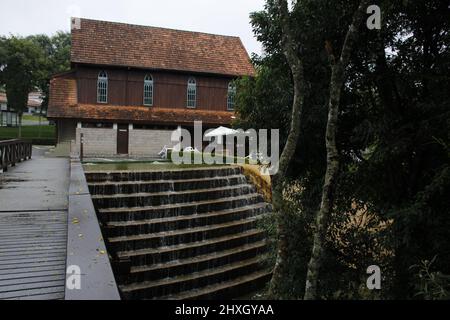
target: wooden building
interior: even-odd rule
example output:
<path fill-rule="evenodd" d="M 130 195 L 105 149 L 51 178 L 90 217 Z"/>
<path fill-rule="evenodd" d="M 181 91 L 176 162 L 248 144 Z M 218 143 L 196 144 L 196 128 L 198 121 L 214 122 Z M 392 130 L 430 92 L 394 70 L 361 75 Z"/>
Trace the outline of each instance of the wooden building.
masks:
<path fill-rule="evenodd" d="M 234 117 L 235 89 L 233 82 L 238 77 L 253 76 L 255 72 L 248 55 L 240 39 L 235 37 L 83 19 L 77 19 L 72 28 L 71 71 L 56 75 L 51 79 L 48 118 L 56 121 L 58 128 L 57 144 L 71 144 L 73 149 L 78 147 L 80 134 L 83 133 L 86 155 L 111 156 L 118 154 L 127 154 L 131 156 L 155 156 L 165 144 L 170 145 L 170 137 L 173 130 L 180 126 L 191 129 L 194 121 L 202 121 L 205 129 L 229 125 Z"/>

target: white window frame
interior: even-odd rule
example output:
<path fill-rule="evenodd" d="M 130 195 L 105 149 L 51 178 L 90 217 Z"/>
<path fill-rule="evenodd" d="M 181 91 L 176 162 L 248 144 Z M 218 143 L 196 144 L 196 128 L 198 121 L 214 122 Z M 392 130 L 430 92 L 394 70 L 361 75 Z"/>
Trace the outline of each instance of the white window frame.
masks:
<path fill-rule="evenodd" d="M 143 102 L 144 106 L 153 106 L 154 100 L 154 81 L 152 75 L 146 75 L 144 79 L 144 93 Z"/>
<path fill-rule="evenodd" d="M 103 70 L 99 72 L 97 84 L 97 103 L 105 104 L 108 103 L 108 76 L 106 71 Z"/>
<path fill-rule="evenodd" d="M 227 101 L 227 110 L 229 111 L 233 111 L 235 110 L 236 94 L 236 85 L 233 83 L 235 82 L 230 82 L 228 86 Z"/>
<path fill-rule="evenodd" d="M 187 108 L 195 109 L 197 106 L 197 84 L 195 78 L 192 77 L 188 79 L 187 90 L 187 104 L 186 102 Z"/>

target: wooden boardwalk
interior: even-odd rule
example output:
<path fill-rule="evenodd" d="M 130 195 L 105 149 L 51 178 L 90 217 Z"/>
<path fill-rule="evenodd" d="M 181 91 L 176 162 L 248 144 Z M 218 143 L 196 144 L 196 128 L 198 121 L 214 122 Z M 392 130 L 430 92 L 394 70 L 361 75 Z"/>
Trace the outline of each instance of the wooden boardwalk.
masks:
<path fill-rule="evenodd" d="M 0 213 L 0 299 L 64 299 L 67 231 L 67 212 L 46 211 L 45 212 L 11 213 Z"/>
<path fill-rule="evenodd" d="M 67 233 L 68 223 L 67 219 L 69 174 L 69 159 L 47 157 L 37 154 L 39 149 L 33 149 L 33 158 L 9 169 L 8 172 L 0 173 L 0 299 L 64 299 L 66 269 Z"/>

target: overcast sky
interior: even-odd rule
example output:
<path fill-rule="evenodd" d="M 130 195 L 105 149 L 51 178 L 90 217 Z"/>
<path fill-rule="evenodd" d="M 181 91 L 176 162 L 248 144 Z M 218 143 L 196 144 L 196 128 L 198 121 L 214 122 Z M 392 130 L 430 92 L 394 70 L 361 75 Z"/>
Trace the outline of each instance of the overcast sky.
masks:
<path fill-rule="evenodd" d="M 70 31 L 70 17 L 74 16 L 111 21 L 153 26 L 237 36 L 241 38 L 249 54 L 253 52 L 261 54 L 261 46 L 254 37 L 249 21 L 249 14 L 254 11 L 263 10 L 264 0 L 37 0 L 1 0 L 0 35 L 7 35 L 11 34 L 24 36 L 41 33 L 50 35 L 59 30 Z"/>

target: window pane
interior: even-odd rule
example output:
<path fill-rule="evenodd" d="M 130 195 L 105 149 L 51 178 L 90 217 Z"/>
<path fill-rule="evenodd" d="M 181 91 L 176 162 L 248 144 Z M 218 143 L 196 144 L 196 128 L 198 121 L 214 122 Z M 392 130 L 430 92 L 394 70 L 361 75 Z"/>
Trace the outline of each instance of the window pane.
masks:
<path fill-rule="evenodd" d="M 97 87 L 97 102 L 100 103 L 107 103 L 107 96 L 108 80 L 106 72 L 103 71 L 99 73 Z"/>
<path fill-rule="evenodd" d="M 235 88 L 234 84 L 230 83 L 228 87 L 227 105 L 227 109 L 231 111 L 233 111 L 235 106 L 236 86 Z"/>
<path fill-rule="evenodd" d="M 148 106 L 152 106 L 153 104 L 153 94 L 154 90 L 153 85 L 153 79 L 151 76 L 147 75 L 146 76 L 144 80 L 144 105 Z"/>
<path fill-rule="evenodd" d="M 191 78 L 188 80 L 187 95 L 187 107 L 191 108 L 195 108 L 196 106 L 196 84 L 195 79 Z"/>

